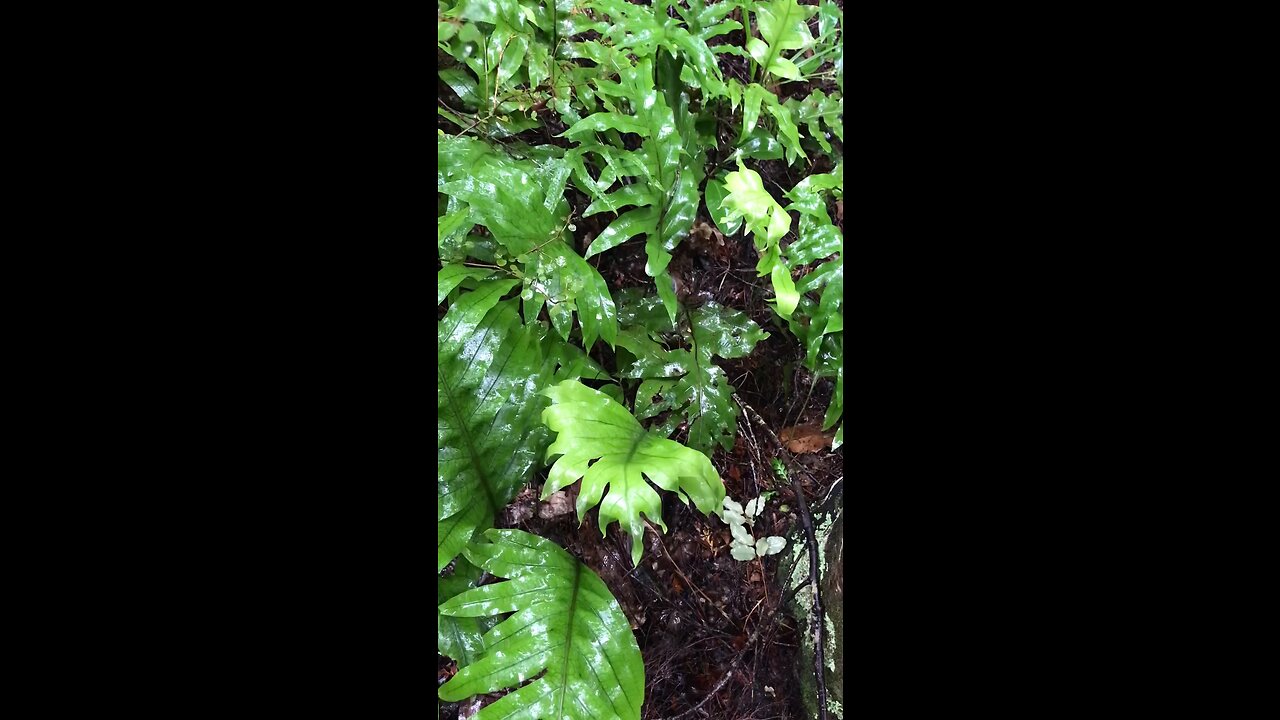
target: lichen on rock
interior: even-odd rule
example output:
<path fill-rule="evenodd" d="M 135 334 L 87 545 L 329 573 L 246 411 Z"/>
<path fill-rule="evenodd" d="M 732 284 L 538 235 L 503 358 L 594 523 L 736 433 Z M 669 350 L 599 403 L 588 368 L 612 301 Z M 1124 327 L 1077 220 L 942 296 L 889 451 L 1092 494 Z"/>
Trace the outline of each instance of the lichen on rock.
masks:
<path fill-rule="evenodd" d="M 837 490 L 814 512 L 815 538 L 820 549 L 819 556 L 820 591 L 824 608 L 824 659 L 828 717 L 843 719 L 843 520 L 841 491 Z M 817 686 L 814 676 L 814 640 L 811 624 L 813 596 L 809 581 L 810 563 L 803 529 L 797 526 L 788 538 L 790 550 L 781 568 L 790 568 L 785 587 L 790 590 L 803 583 L 786 609 L 797 620 L 801 650 L 796 669 L 800 682 L 803 703 L 810 718 L 817 718 Z"/>

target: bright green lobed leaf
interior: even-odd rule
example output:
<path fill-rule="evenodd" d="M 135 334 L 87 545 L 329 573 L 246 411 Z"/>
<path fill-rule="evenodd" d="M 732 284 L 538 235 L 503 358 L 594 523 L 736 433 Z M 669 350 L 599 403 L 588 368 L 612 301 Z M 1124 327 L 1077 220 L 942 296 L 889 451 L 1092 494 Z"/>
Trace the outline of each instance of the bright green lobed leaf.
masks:
<path fill-rule="evenodd" d="M 738 217 L 731 221 L 727 221 L 728 214 L 724 209 L 724 199 L 728 193 L 723 181 L 723 173 L 720 179 L 711 179 L 706 182 L 705 201 L 709 214 L 716 225 L 725 236 L 730 236 L 737 232 L 742 224 L 742 218 Z"/>
<path fill-rule="evenodd" d="M 777 312 L 784 318 L 789 318 L 796 306 L 799 298 L 788 267 L 781 259 L 779 243 L 790 227 L 790 217 L 764 188 L 760 175 L 754 171 L 747 169 L 739 158 L 739 171 L 727 174 L 725 180 L 726 195 L 724 201 L 726 224 L 741 217 L 754 237 L 754 243 L 762 255 L 756 269 L 760 275 L 770 274 L 777 300 Z"/>
<path fill-rule="evenodd" d="M 824 335 L 841 332 L 843 328 L 843 264 L 842 259 L 843 237 L 839 230 L 832 224 L 826 207 L 828 194 L 842 194 L 843 182 L 843 165 L 831 173 L 808 176 L 786 195 L 794 201 L 787 209 L 800 212 L 799 240 L 786 249 L 788 257 L 794 265 L 806 264 L 821 258 L 836 256 L 831 260 L 823 263 L 803 278 L 796 288 L 801 292 L 823 289 L 817 307 L 809 311 L 810 322 L 803 339 L 806 347 L 806 365 L 814 370 Z"/>
<path fill-rule="evenodd" d="M 558 455 L 543 489 L 542 498 L 581 479 L 582 483 L 576 507 L 579 518 L 599 503 L 599 524 L 602 534 L 608 525 L 617 520 L 632 537 L 632 562 L 638 564 L 641 556 L 645 526 L 641 515 L 662 526 L 661 499 L 645 479 L 663 489 L 678 493 L 682 501 L 690 500 L 704 513 L 716 512 L 724 495 L 724 487 L 706 455 L 646 431 L 625 408 L 604 394 L 571 379 L 552 386 L 541 392 L 552 399 L 552 406 L 543 411 L 542 421 L 558 435 L 547 451 L 547 459 Z"/>
<path fill-rule="evenodd" d="M 752 8 L 760 38 L 748 40 L 748 50 L 759 63 L 774 75 L 794 80 L 800 79 L 799 73 L 792 62 L 778 63 L 784 50 L 802 50 L 814 44 L 806 21 L 817 11 L 816 7 L 799 5 L 795 0 L 773 0 L 769 2 L 752 3 Z"/>
<path fill-rule="evenodd" d="M 585 134 L 589 132 L 601 132 L 610 128 L 625 132 L 636 133 L 642 135 L 648 135 L 648 127 L 631 117 L 615 113 L 596 113 L 582 119 L 564 132 L 559 136 L 566 137 L 572 137 Z"/>

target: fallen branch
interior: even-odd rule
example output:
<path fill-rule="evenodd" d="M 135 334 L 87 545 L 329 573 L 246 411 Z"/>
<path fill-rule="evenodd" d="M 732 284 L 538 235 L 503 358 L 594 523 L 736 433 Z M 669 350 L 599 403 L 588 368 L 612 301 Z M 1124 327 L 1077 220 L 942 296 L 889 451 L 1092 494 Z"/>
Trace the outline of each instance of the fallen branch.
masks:
<path fill-rule="evenodd" d="M 795 495 L 806 539 L 811 569 L 809 583 L 813 594 L 812 623 L 815 639 L 814 662 L 818 696 L 818 717 L 822 720 L 827 720 L 827 695 L 824 668 L 825 633 L 824 610 L 821 599 L 818 551 L 812 519 L 803 491 L 796 481 L 796 474 L 799 470 L 812 479 L 812 475 L 797 463 L 781 441 L 765 422 L 762 416 L 746 403 L 735 393 L 733 397 L 736 403 L 746 411 L 778 445 L 781 456 L 790 471 L 788 475 Z"/>

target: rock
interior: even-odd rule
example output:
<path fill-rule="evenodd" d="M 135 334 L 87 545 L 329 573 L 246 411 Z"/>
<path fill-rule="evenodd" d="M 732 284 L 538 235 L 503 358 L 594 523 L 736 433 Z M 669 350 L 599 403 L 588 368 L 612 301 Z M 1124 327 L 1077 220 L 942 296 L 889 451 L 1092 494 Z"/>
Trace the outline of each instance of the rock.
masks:
<path fill-rule="evenodd" d="M 815 536 L 819 545 L 820 585 L 825 616 L 824 671 L 828 702 L 828 718 L 843 718 L 843 521 L 842 480 L 819 506 L 813 508 Z M 811 623 L 813 600 L 809 582 L 810 564 L 803 527 L 799 523 L 788 538 L 789 544 L 779 568 L 782 573 L 795 564 L 789 578 L 783 578 L 784 586 L 788 591 L 803 583 L 803 587 L 787 607 L 788 612 L 797 620 L 801 649 L 796 670 L 799 676 L 803 702 L 809 718 L 817 718 L 817 687 L 814 675 L 814 635 Z"/>

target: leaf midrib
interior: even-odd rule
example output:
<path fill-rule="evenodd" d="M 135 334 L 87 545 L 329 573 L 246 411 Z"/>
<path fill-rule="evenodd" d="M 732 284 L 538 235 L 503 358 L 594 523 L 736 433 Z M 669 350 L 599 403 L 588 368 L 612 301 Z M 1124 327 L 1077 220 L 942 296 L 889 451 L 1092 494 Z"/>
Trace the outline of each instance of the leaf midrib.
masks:
<path fill-rule="evenodd" d="M 770 53 L 766 56 L 767 62 L 762 66 L 762 70 L 766 73 L 772 74 L 769 68 L 778 53 L 781 38 L 779 36 L 776 43 L 769 43 Z M 785 14 L 783 21 L 779 23 L 778 27 L 784 32 L 790 14 L 790 10 L 793 3 L 781 3 Z M 764 40 L 763 33 L 763 29 L 761 29 L 761 39 Z M 757 24 L 759 23 L 757 16 Z M 775 73 L 774 77 L 778 77 Z"/>
<path fill-rule="evenodd" d="M 472 437 L 469 426 L 459 412 L 457 398 L 453 391 L 453 387 L 448 384 L 442 365 L 438 365 L 438 374 L 441 386 L 445 390 L 450 412 L 455 419 L 455 424 L 471 458 L 471 464 L 477 474 L 484 496 L 492 511 L 496 513 L 498 509 L 489 484 L 489 479 L 480 462 L 481 457 L 476 446 L 476 442 Z"/>
<path fill-rule="evenodd" d="M 576 608 L 581 585 L 581 578 L 583 565 L 580 561 L 574 564 L 574 573 L 571 594 L 568 611 L 568 623 L 566 629 L 566 637 L 563 661 L 559 680 L 560 684 L 559 693 L 559 708 L 557 712 L 557 717 L 564 717 L 564 701 L 567 694 L 568 678 L 568 666 L 576 620 Z"/>

